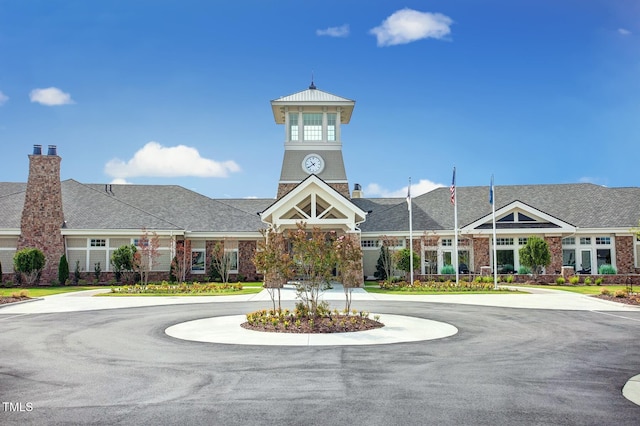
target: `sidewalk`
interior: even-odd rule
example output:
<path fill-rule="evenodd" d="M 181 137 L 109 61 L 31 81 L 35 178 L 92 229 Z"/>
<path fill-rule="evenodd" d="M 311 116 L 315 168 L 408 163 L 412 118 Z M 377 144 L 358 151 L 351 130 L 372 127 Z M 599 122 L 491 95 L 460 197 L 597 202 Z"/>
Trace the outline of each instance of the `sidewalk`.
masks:
<path fill-rule="evenodd" d="M 368 293 L 362 288 L 352 289 L 352 301 L 398 301 L 470 305 L 526 309 L 539 309 L 585 311 L 640 312 L 640 307 L 616 303 L 576 293 L 554 290 L 511 287 L 532 293 L 530 294 L 467 294 L 445 295 L 405 295 Z M 222 296 L 161 296 L 157 297 L 141 296 L 119 297 L 91 297 L 97 294 L 109 292 L 109 289 L 100 289 L 47 296 L 27 303 L 11 305 L 0 305 L 0 314 L 28 314 L 83 311 L 169 305 L 203 303 L 251 302 L 271 302 L 268 290 L 264 290 L 257 294 Z M 329 301 L 341 301 L 345 298 L 343 286 L 334 282 L 333 288 L 323 293 L 322 299 Z M 282 301 L 295 301 L 295 287 L 288 285 L 279 292 Z"/>

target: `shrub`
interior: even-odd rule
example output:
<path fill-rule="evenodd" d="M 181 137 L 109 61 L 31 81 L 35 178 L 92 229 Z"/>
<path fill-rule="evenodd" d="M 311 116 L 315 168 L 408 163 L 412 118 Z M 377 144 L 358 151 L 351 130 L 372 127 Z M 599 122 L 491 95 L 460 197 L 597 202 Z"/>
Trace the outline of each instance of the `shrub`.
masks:
<path fill-rule="evenodd" d="M 603 264 L 598 267 L 598 273 L 602 275 L 613 275 L 617 274 L 617 272 L 616 268 L 609 264 Z"/>
<path fill-rule="evenodd" d="M 501 270 L 499 270 L 499 273 L 505 274 L 509 274 L 514 272 L 514 268 L 513 265 L 509 264 L 506 264 L 502 266 Z"/>
<path fill-rule="evenodd" d="M 586 277 L 588 278 L 585 278 L 584 283 L 586 285 L 591 285 L 592 283 L 592 281 L 590 277 Z"/>
<path fill-rule="evenodd" d="M 96 262 L 94 266 L 94 278 L 95 276 L 94 282 L 96 283 L 100 281 L 101 273 L 101 264 L 100 262 Z"/>
<path fill-rule="evenodd" d="M 620 290 L 616 290 L 614 294 L 614 297 L 619 298 L 625 298 L 628 296 L 628 292 L 627 291 L 623 289 L 618 289 Z"/>
<path fill-rule="evenodd" d="M 579 276 L 573 275 L 575 276 L 571 276 L 569 279 L 570 284 L 574 285 L 578 284 L 580 280 Z"/>
<path fill-rule="evenodd" d="M 79 260 L 76 260 L 74 274 L 74 284 L 77 285 L 79 284 L 81 274 L 80 273 L 80 264 Z"/>
<path fill-rule="evenodd" d="M 564 277 L 558 277 L 558 279 L 557 277 L 555 281 L 556 283 L 556 284 L 560 285 L 564 285 L 566 281 Z"/>
<path fill-rule="evenodd" d="M 521 265 L 518 270 L 518 274 L 527 275 L 531 274 L 531 270 L 529 267 L 522 265 Z"/>
<path fill-rule="evenodd" d="M 41 271 L 44 267 L 46 262 L 45 257 L 42 251 L 36 248 L 27 248 L 17 251 L 13 258 L 14 262 L 14 270 L 25 277 L 26 283 L 30 285 L 35 283 Z"/>
<path fill-rule="evenodd" d="M 455 269 L 453 265 L 450 265 L 448 264 L 443 266 L 441 270 L 441 274 L 455 274 Z"/>
<path fill-rule="evenodd" d="M 60 259 L 58 267 L 58 281 L 63 285 L 65 284 L 69 277 L 69 265 L 65 254 L 63 254 Z"/>
<path fill-rule="evenodd" d="M 513 283 L 514 279 L 513 275 L 508 275 L 505 280 L 508 284 Z"/>
<path fill-rule="evenodd" d="M 603 287 L 600 292 L 601 295 L 610 295 L 610 290 L 608 288 L 604 287 Z"/>
<path fill-rule="evenodd" d="M 595 282 L 596 285 L 599 286 L 603 283 L 603 278 L 600 277 L 596 279 Z"/>

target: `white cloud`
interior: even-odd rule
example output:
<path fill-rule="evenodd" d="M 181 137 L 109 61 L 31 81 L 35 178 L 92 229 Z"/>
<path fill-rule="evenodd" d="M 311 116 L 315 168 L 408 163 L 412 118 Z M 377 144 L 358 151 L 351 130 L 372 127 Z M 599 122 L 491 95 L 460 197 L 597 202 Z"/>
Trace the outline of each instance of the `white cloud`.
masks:
<path fill-rule="evenodd" d="M 73 104 L 74 102 L 71 98 L 70 94 L 64 92 L 57 88 L 53 87 L 48 87 L 50 88 L 40 89 L 41 88 L 33 89 L 30 93 L 30 98 L 31 102 L 36 102 L 48 106 L 53 106 L 69 104 Z"/>
<path fill-rule="evenodd" d="M 0 91 L 0 106 L 4 104 L 5 102 L 9 100 L 9 97 L 4 94 L 4 93 Z"/>
<path fill-rule="evenodd" d="M 110 183 L 112 184 L 127 185 L 131 184 L 131 182 L 128 182 L 126 179 L 122 178 L 114 178 Z"/>
<path fill-rule="evenodd" d="M 375 183 L 371 183 L 364 188 L 364 196 L 368 198 L 374 198 L 378 197 L 387 198 L 406 198 L 407 194 L 408 186 L 404 186 L 403 188 L 396 190 L 388 190 Z M 413 199 L 418 196 L 444 186 L 443 184 L 436 183 L 426 179 L 422 179 L 417 183 L 412 183 L 411 188 L 411 195 Z"/>
<path fill-rule="evenodd" d="M 152 177 L 183 177 L 187 176 L 204 177 L 227 177 L 230 173 L 240 171 L 240 167 L 233 161 L 227 161 L 221 162 L 201 157 L 197 149 L 183 145 L 172 147 L 165 147 L 154 141 L 148 143 L 135 153 L 133 157 L 126 162 L 116 158 L 109 161 L 105 166 L 105 173 L 113 177 L 122 179 L 141 176 Z"/>
<path fill-rule="evenodd" d="M 383 21 L 381 25 L 370 30 L 370 33 L 377 36 L 377 46 L 388 46 L 408 43 L 422 39 L 429 38 L 442 39 L 451 33 L 450 26 L 454 21 L 448 16 L 438 13 L 421 12 L 406 8 L 395 12 Z"/>
<path fill-rule="evenodd" d="M 630 35 L 632 34 L 630 30 L 624 28 L 620 28 L 616 31 L 618 31 L 618 33 L 625 36 Z"/>
<path fill-rule="evenodd" d="M 338 27 L 330 27 L 326 29 L 321 30 L 321 29 L 316 30 L 316 35 L 320 36 L 341 37 L 347 37 L 350 31 L 348 23 Z"/>

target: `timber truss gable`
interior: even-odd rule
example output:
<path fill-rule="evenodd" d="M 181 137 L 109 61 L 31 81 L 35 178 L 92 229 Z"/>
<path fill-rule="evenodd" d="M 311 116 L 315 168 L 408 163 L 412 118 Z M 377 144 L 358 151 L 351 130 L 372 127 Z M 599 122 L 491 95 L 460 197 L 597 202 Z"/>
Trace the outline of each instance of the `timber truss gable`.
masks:
<path fill-rule="evenodd" d="M 357 232 L 359 224 L 365 221 L 367 213 L 362 210 L 333 188 L 315 175 L 311 175 L 296 187 L 265 210 L 260 215 L 262 221 L 270 225 L 277 230 L 292 229 L 296 227 L 298 222 L 304 222 L 310 227 L 319 227 L 325 229 L 339 229 L 349 232 Z"/>

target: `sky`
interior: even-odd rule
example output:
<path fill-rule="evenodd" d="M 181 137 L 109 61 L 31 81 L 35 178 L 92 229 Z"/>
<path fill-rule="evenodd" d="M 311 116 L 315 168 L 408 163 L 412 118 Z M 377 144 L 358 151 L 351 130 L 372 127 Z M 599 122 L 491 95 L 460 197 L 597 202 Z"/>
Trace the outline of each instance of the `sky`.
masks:
<path fill-rule="evenodd" d="M 343 152 L 350 187 L 359 182 L 366 197 L 405 197 L 410 178 L 412 196 L 450 184 L 455 166 L 457 186 L 488 186 L 493 174 L 496 186 L 505 185 L 589 182 L 610 187 L 640 186 L 640 2 L 636 0 L 348 0 L 313 2 L 290 0 L 236 0 L 232 2 L 193 0 L 0 0 L 0 182 L 26 182 L 33 144 L 56 145 L 62 160 L 61 178 L 88 183 L 176 184 L 214 198 L 274 198 L 284 151 L 284 126 L 275 124 L 269 101 L 307 89 L 312 78 L 318 89 L 356 101 L 351 123 L 342 127 Z"/>

